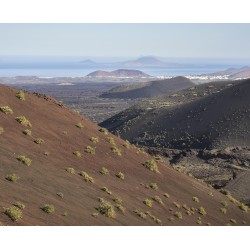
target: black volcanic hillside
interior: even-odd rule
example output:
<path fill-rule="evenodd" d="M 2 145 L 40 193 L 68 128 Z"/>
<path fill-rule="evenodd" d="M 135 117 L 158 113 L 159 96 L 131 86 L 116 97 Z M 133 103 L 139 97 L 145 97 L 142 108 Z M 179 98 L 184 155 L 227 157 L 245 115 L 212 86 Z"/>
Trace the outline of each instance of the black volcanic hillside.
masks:
<path fill-rule="evenodd" d="M 64 107 L 59 103 L 48 96 L 19 92 L 15 89 L 0 85 L 0 190 L 0 225 L 166 225 L 223 225 L 235 223 L 239 225 L 250 225 L 250 219 L 247 207 L 237 201 L 229 202 L 230 197 L 224 195 L 191 177 L 176 171 L 141 150 L 104 130 L 84 118 L 78 114 Z M 222 213 L 220 209 L 222 200 L 228 200 L 227 213 Z"/>
<path fill-rule="evenodd" d="M 234 82 L 222 82 L 221 87 L 224 83 L 225 88 L 220 91 L 215 91 L 211 94 L 205 95 L 196 92 L 193 101 L 187 100 L 181 102 L 176 105 L 165 98 L 165 105 L 159 105 L 153 108 L 149 106 L 148 109 L 132 108 L 113 117 L 101 124 L 122 137 L 140 145 L 155 146 L 160 146 L 179 149 L 186 148 L 222 148 L 228 146 L 250 146 L 250 80 L 242 80 Z M 210 83 L 196 88 L 205 90 L 211 88 L 212 90 L 217 83 Z M 181 94 L 174 94 L 175 98 Z M 183 95 L 185 91 L 179 91 Z M 159 102 L 164 100 L 162 97 Z M 132 109 L 132 115 L 129 114 Z"/>
<path fill-rule="evenodd" d="M 148 98 L 178 91 L 179 90 L 194 86 L 196 85 L 190 80 L 184 77 L 176 77 L 174 78 L 168 79 L 148 82 L 144 83 L 141 83 L 126 85 L 119 86 L 114 88 L 109 91 L 102 94 L 101 97 L 108 98 L 122 98 L 126 99 L 141 98 Z"/>

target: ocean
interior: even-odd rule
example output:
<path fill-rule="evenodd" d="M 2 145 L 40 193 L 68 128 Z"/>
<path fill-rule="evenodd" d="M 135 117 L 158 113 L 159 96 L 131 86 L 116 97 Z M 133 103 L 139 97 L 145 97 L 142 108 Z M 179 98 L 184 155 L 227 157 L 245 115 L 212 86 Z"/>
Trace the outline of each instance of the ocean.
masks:
<path fill-rule="evenodd" d="M 0 77 L 5 77 L 26 76 L 49 77 L 83 77 L 92 72 L 98 70 L 103 70 L 108 71 L 115 70 L 118 68 L 81 68 L 77 67 L 77 68 L 68 67 L 59 68 L 61 67 L 55 68 L 56 67 L 50 68 L 44 68 L 46 67 L 38 68 L 28 67 L 26 68 L 0 68 Z M 213 65 L 211 66 L 184 67 L 180 68 L 137 68 L 139 70 L 143 71 L 143 72 L 153 76 L 179 76 L 194 75 L 210 73 L 219 71 L 223 71 L 229 67 L 228 65 Z"/>

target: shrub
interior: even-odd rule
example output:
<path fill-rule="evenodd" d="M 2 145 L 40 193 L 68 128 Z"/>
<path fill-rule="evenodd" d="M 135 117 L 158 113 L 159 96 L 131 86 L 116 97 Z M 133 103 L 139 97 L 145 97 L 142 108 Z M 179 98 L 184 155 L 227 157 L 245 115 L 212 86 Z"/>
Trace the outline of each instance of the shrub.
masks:
<path fill-rule="evenodd" d="M 62 216 L 67 217 L 68 216 L 68 212 L 64 212 L 62 215 Z"/>
<path fill-rule="evenodd" d="M 150 188 L 151 188 L 155 190 L 158 190 L 158 185 L 155 183 L 151 183 L 149 184 Z"/>
<path fill-rule="evenodd" d="M 122 199 L 118 197 L 115 197 L 113 200 L 114 202 L 121 205 L 122 203 Z"/>
<path fill-rule="evenodd" d="M 239 208 L 245 212 L 248 212 L 249 209 L 248 206 L 243 203 L 242 202 L 239 206 Z"/>
<path fill-rule="evenodd" d="M 167 193 L 162 194 L 165 196 L 163 197 L 169 198 L 171 196 Z"/>
<path fill-rule="evenodd" d="M 113 193 L 107 189 L 109 188 L 104 187 L 100 189 L 110 195 Z"/>
<path fill-rule="evenodd" d="M 61 198 L 64 198 L 64 194 L 62 192 L 58 192 L 57 195 L 58 196 Z"/>
<path fill-rule="evenodd" d="M 25 209 L 25 204 L 19 201 L 18 201 L 13 204 L 13 205 L 18 208 L 22 210 Z"/>
<path fill-rule="evenodd" d="M 116 173 L 116 177 L 117 177 L 123 180 L 125 179 L 125 174 L 121 172 L 120 171 L 117 175 Z"/>
<path fill-rule="evenodd" d="M 99 142 L 99 138 L 97 137 L 92 137 L 91 136 L 90 141 L 94 143 L 98 143 Z"/>
<path fill-rule="evenodd" d="M 103 215 L 109 218 L 115 218 L 116 216 L 116 215 L 113 205 L 107 201 L 103 199 L 100 203 L 98 207 L 96 208 L 98 212 L 99 212 Z"/>
<path fill-rule="evenodd" d="M 222 189 L 220 190 L 219 190 L 222 194 L 226 195 L 230 195 L 230 192 L 228 190 Z"/>
<path fill-rule="evenodd" d="M 141 211 L 136 209 L 136 210 L 133 211 L 140 217 L 144 219 L 145 219 L 147 215 L 145 215 L 147 214 Z"/>
<path fill-rule="evenodd" d="M 16 174 L 9 174 L 4 178 L 7 180 L 12 182 L 16 182 L 19 178 Z"/>
<path fill-rule="evenodd" d="M 202 221 L 201 218 L 198 218 L 196 222 L 198 225 L 202 225 Z"/>
<path fill-rule="evenodd" d="M 37 144 L 43 144 L 44 142 L 44 140 L 40 138 L 38 138 L 33 141 Z"/>
<path fill-rule="evenodd" d="M 32 131 L 28 129 L 27 129 L 23 131 L 23 135 L 24 134 L 28 136 L 31 136 L 32 135 Z"/>
<path fill-rule="evenodd" d="M 153 159 L 146 161 L 144 164 L 145 167 L 151 171 L 156 172 L 154 173 L 159 173 L 158 167 L 156 161 Z"/>
<path fill-rule="evenodd" d="M 175 214 L 174 214 L 178 219 L 182 219 L 183 217 L 181 212 L 175 212 Z"/>
<path fill-rule="evenodd" d="M 19 155 L 17 158 L 17 160 L 23 163 L 24 165 L 29 166 L 31 165 L 32 161 L 31 159 L 23 155 Z"/>
<path fill-rule="evenodd" d="M 94 216 L 92 217 L 97 218 L 99 214 L 100 213 L 92 213 L 91 216 Z"/>
<path fill-rule="evenodd" d="M 32 126 L 29 120 L 24 116 L 20 116 L 15 118 L 17 122 L 18 122 L 22 125 L 28 127 L 32 127 Z"/>
<path fill-rule="evenodd" d="M 17 92 L 16 95 L 17 98 L 23 101 L 25 101 L 25 96 L 24 91 L 21 90 Z"/>
<path fill-rule="evenodd" d="M 74 174 L 75 174 L 75 169 L 70 167 L 65 170 L 69 173 Z"/>
<path fill-rule="evenodd" d="M 229 204 L 225 201 L 222 201 L 221 204 L 225 207 L 229 206 L 227 205 Z"/>
<path fill-rule="evenodd" d="M 211 192 L 207 195 L 212 196 L 213 196 L 213 193 Z"/>
<path fill-rule="evenodd" d="M 80 128 L 84 128 L 84 125 L 80 122 L 75 125 L 76 127 L 82 129 Z"/>
<path fill-rule="evenodd" d="M 199 198 L 198 197 L 194 197 L 192 198 L 194 202 L 199 203 Z"/>
<path fill-rule="evenodd" d="M 15 206 L 12 206 L 8 208 L 4 208 L 4 213 L 13 221 L 17 221 L 22 218 L 22 212 L 20 208 L 19 210 L 19 208 Z"/>
<path fill-rule="evenodd" d="M 237 221 L 234 219 L 230 219 L 230 222 L 234 224 L 237 224 Z"/>
<path fill-rule="evenodd" d="M 207 214 L 204 208 L 205 207 L 199 207 L 198 209 L 198 213 L 202 215 L 206 215 Z"/>
<path fill-rule="evenodd" d="M 3 127 L 0 127 L 0 136 L 4 131 Z"/>
<path fill-rule="evenodd" d="M 44 154 L 45 156 L 49 156 L 51 154 L 47 151 L 45 151 Z"/>
<path fill-rule="evenodd" d="M 102 166 L 100 173 L 104 175 L 108 175 L 109 174 L 109 170 L 107 168 L 103 167 Z"/>
<path fill-rule="evenodd" d="M 130 143 L 127 139 L 124 144 L 124 147 L 128 149 L 130 148 Z"/>
<path fill-rule="evenodd" d="M 44 212 L 49 213 L 53 213 L 55 210 L 54 206 L 49 204 L 44 204 L 41 208 Z"/>
<path fill-rule="evenodd" d="M 100 128 L 99 130 L 100 132 L 106 134 L 104 135 L 108 135 L 108 130 L 105 128 Z"/>
<path fill-rule="evenodd" d="M 178 208 L 182 207 L 176 202 L 172 203 Z"/>
<path fill-rule="evenodd" d="M 158 196 L 154 196 L 152 199 L 158 203 L 160 204 L 164 204 L 163 203 L 160 197 Z"/>
<path fill-rule="evenodd" d="M 80 151 L 74 151 L 73 154 L 78 157 L 81 157 L 82 155 Z"/>
<path fill-rule="evenodd" d="M 92 146 L 87 146 L 85 150 L 85 152 L 91 154 L 95 154 L 95 148 L 91 147 Z"/>
<path fill-rule="evenodd" d="M 123 214 L 125 214 L 126 208 L 121 205 L 122 204 L 117 204 L 116 207 L 118 210 L 119 211 Z"/>
<path fill-rule="evenodd" d="M 107 142 L 113 145 L 115 145 L 115 143 L 114 138 L 110 137 L 107 137 L 106 140 Z"/>
<path fill-rule="evenodd" d="M 224 208 L 220 208 L 220 211 L 224 214 L 228 213 L 227 212 L 227 209 L 223 207 Z"/>
<path fill-rule="evenodd" d="M 111 149 L 111 151 L 119 156 L 121 156 L 122 155 L 120 149 L 115 146 L 112 146 Z"/>
<path fill-rule="evenodd" d="M 149 207 L 152 207 L 153 205 L 153 201 L 149 199 L 146 199 L 142 202 Z"/>
<path fill-rule="evenodd" d="M 81 170 L 80 175 L 83 176 L 84 180 L 87 182 L 89 182 L 94 183 L 94 179 L 85 172 L 83 170 L 82 172 Z"/>
<path fill-rule="evenodd" d="M 0 106 L 0 111 L 4 113 L 5 114 L 13 114 L 13 110 L 8 106 L 2 106 L 1 108 Z"/>

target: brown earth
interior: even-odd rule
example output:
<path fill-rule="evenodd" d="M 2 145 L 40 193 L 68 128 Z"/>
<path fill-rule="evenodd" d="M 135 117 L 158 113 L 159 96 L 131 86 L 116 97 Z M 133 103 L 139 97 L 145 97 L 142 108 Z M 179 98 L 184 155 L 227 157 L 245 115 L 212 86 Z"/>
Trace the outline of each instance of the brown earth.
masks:
<path fill-rule="evenodd" d="M 197 225 L 197 218 L 201 217 L 202 225 L 209 223 L 213 225 L 225 225 L 230 223 L 230 219 L 236 220 L 236 225 L 250 225 L 250 214 L 242 211 L 237 204 L 230 202 L 226 196 L 191 177 L 177 171 L 158 161 L 157 163 L 160 173 L 155 173 L 146 168 L 143 164 L 152 157 L 133 146 L 126 148 L 123 140 L 111 134 L 106 135 L 98 130 L 101 128 L 47 96 L 25 93 L 26 101 L 21 101 L 16 96 L 16 89 L 0 85 L 0 107 L 8 106 L 13 110 L 13 114 L 5 114 L 0 111 L 0 126 L 4 130 L 0 135 L 0 157 L 1 161 L 0 168 L 0 222 L 5 225 Z M 98 197 L 103 198 L 115 206 L 114 197 L 120 197 L 126 210 L 124 215 L 115 207 L 116 218 L 109 218 L 99 213 L 96 217 L 92 216 L 99 204 Z M 17 201 L 22 201 L 26 206 L 23 211 L 22 218 L 14 223 L 4 212 L 3 207 L 9 207 Z M 23 135 L 23 130 L 28 129 L 14 119 L 18 116 L 25 116 L 31 123 L 32 136 Z M 111 151 L 112 145 L 106 141 L 107 137 L 112 137 L 115 141 L 116 146 L 121 150 L 121 157 Z M 153 201 L 153 206 L 149 207 L 142 203 L 145 198 L 151 199 L 155 196 L 162 198 L 163 204 Z M 48 214 L 41 210 L 41 206 L 46 203 L 54 205 L 55 213 Z M 29 167 L 17 160 L 17 155 L 24 155 L 33 161 Z M 80 171 L 85 171 L 94 179 L 94 183 L 85 182 L 79 174 Z M 6 175 L 15 173 L 20 178 L 15 182 L 11 182 L 5 179 Z M 137 209 L 144 212 L 150 211 L 144 220 L 133 211 Z M 186 210 L 181 206 L 195 207 L 193 214 L 187 215 Z M 87 146 L 95 147 L 95 154 L 89 154 L 84 151 Z M 227 213 L 223 214 L 220 210 L 223 206 L 221 201 L 227 201 Z M 110 175 L 103 175 L 99 172 L 103 166 L 109 170 Z M 122 172 L 126 175 L 124 181 L 115 176 L 118 172 Z M 198 214 L 197 208 L 204 207 L 207 215 Z M 65 170 L 69 167 L 76 169 L 76 174 L 70 174 Z M 45 142 L 39 145 L 33 142 L 37 138 L 42 138 Z M 90 137 L 99 137 L 99 142 L 95 144 L 90 141 Z M 154 190 L 147 185 L 157 182 L 158 190 Z M 81 151 L 82 157 L 78 157 L 72 154 L 77 150 Z M 106 187 L 113 193 L 109 195 L 100 188 Z M 182 213 L 183 218 L 179 219 L 174 215 L 177 211 Z M 199 203 L 193 202 L 192 197 L 199 197 Z M 75 126 L 80 122 L 85 126 L 81 129 Z M 63 199 L 57 195 L 58 192 L 64 193 Z M 163 193 L 167 193 L 171 196 L 167 199 Z M 180 208 L 173 204 L 175 201 L 179 204 Z M 67 216 L 62 215 L 67 212 Z"/>

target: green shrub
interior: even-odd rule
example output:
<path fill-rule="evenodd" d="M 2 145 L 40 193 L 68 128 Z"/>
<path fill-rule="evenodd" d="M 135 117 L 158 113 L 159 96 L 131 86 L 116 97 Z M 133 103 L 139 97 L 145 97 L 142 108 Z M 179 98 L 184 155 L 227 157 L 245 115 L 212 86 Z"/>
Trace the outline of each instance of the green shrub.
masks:
<path fill-rule="evenodd" d="M 82 155 L 80 151 L 74 151 L 73 154 L 78 157 L 81 157 Z"/>
<path fill-rule="evenodd" d="M 57 195 L 58 196 L 61 198 L 64 198 L 64 194 L 62 192 L 58 192 Z"/>
<path fill-rule="evenodd" d="M 74 174 L 75 174 L 75 169 L 70 167 L 65 170 L 69 173 Z"/>
<path fill-rule="evenodd" d="M 243 203 L 242 202 L 239 206 L 239 208 L 245 212 L 248 212 L 249 208 L 248 206 Z"/>
<path fill-rule="evenodd" d="M 8 106 L 2 106 L 1 108 L 0 106 L 0 111 L 4 113 L 5 114 L 13 114 L 13 110 Z"/>
<path fill-rule="evenodd" d="M 201 218 L 198 218 L 196 222 L 198 225 L 202 225 L 202 221 Z"/>
<path fill-rule="evenodd" d="M 100 189 L 110 195 L 113 193 L 107 189 L 109 188 L 104 187 Z"/>
<path fill-rule="evenodd" d="M 25 95 L 24 91 L 21 90 L 17 92 L 16 95 L 17 98 L 23 101 L 25 101 Z"/>
<path fill-rule="evenodd" d="M 125 179 L 125 174 L 121 172 L 120 171 L 117 175 L 116 173 L 116 177 L 117 177 L 123 180 Z"/>
<path fill-rule="evenodd" d="M 22 125 L 28 127 L 32 127 L 32 126 L 29 120 L 24 116 L 20 116 L 15 118 L 17 122 L 18 122 Z"/>
<path fill-rule="evenodd" d="M 162 194 L 165 196 L 163 197 L 169 198 L 171 196 L 167 193 Z"/>
<path fill-rule="evenodd" d="M 178 219 L 182 219 L 183 217 L 181 212 L 175 212 L 175 214 L 174 214 Z"/>
<path fill-rule="evenodd" d="M 202 215 L 206 215 L 207 214 L 204 207 L 199 207 L 198 209 L 198 213 Z"/>
<path fill-rule="evenodd" d="M 116 215 L 113 205 L 107 201 L 103 199 L 100 203 L 98 207 L 96 208 L 98 212 L 99 212 L 103 215 L 109 218 L 116 218 Z"/>
<path fill-rule="evenodd" d="M 107 142 L 113 145 L 115 145 L 115 143 L 114 138 L 110 137 L 107 137 L 106 140 Z"/>
<path fill-rule="evenodd" d="M 149 199 L 146 199 L 142 202 L 149 207 L 152 207 L 153 205 L 153 201 Z"/>
<path fill-rule="evenodd" d="M 194 197 L 192 198 L 194 202 L 199 203 L 199 198 L 198 197 Z"/>
<path fill-rule="evenodd" d="M 0 127 L 0 136 L 4 131 L 3 127 Z"/>
<path fill-rule="evenodd" d="M 23 163 L 24 165 L 29 166 L 31 165 L 32 161 L 31 159 L 23 155 L 19 155 L 17 158 L 17 160 Z"/>
<path fill-rule="evenodd" d="M 4 178 L 7 180 L 12 182 L 16 182 L 19 178 L 16 174 L 9 174 Z"/>
<path fill-rule="evenodd" d="M 23 135 L 24 134 L 28 136 L 31 136 L 32 135 L 32 131 L 28 129 L 27 129 L 23 131 Z"/>
<path fill-rule="evenodd" d="M 44 142 L 44 140 L 40 138 L 38 138 L 33 141 L 37 144 L 43 144 Z"/>
<path fill-rule="evenodd" d="M 84 128 L 84 125 L 80 122 L 75 125 L 76 127 L 82 129 L 80 128 Z"/>
<path fill-rule="evenodd" d="M 22 210 L 26 209 L 25 208 L 25 204 L 19 201 L 18 201 L 13 204 L 13 205 L 18 208 Z"/>
<path fill-rule="evenodd" d="M 102 166 L 100 173 L 104 175 L 108 175 L 109 174 L 109 170 L 107 168 L 103 167 Z"/>
<path fill-rule="evenodd" d="M 92 213 L 91 216 L 94 216 L 92 217 L 97 218 L 99 214 L 100 213 Z"/>
<path fill-rule="evenodd" d="M 106 134 L 104 135 L 108 135 L 108 130 L 105 128 L 100 128 L 99 130 L 100 132 Z"/>
<path fill-rule="evenodd" d="M 129 149 L 131 144 L 130 143 L 127 139 L 124 144 L 124 147 L 128 149 Z"/>
<path fill-rule="evenodd" d="M 163 203 L 162 199 L 158 196 L 154 196 L 152 199 L 158 203 L 160 204 L 164 204 Z"/>
<path fill-rule="evenodd" d="M 82 172 L 81 170 L 80 175 L 83 176 L 84 180 L 87 182 L 89 182 L 94 183 L 94 179 L 85 172 L 83 170 Z"/>
<path fill-rule="evenodd" d="M 178 208 L 182 207 L 176 202 L 172 203 Z"/>
<path fill-rule="evenodd" d="M 112 146 L 111 149 L 111 151 L 119 156 L 123 155 L 121 154 L 121 150 L 115 146 Z"/>
<path fill-rule="evenodd" d="M 145 167 L 151 171 L 156 172 L 154 173 L 159 173 L 158 167 L 156 161 L 153 159 L 146 161 L 144 164 Z"/>
<path fill-rule="evenodd" d="M 230 219 L 230 222 L 234 224 L 237 224 L 237 221 L 234 219 Z"/>
<path fill-rule="evenodd" d="M 94 143 L 98 143 L 99 142 L 99 138 L 97 137 L 92 137 L 91 136 L 90 141 Z"/>
<path fill-rule="evenodd" d="M 145 219 L 147 215 L 143 212 L 139 210 L 137 210 L 137 209 L 133 211 L 140 217 L 144 219 Z"/>
<path fill-rule="evenodd" d="M 126 208 L 120 204 L 116 204 L 116 206 L 117 210 L 121 212 L 123 214 L 125 214 Z"/>
<path fill-rule="evenodd" d="M 155 190 L 158 190 L 158 185 L 155 183 L 151 183 L 149 184 L 150 188 L 151 188 Z"/>
<path fill-rule="evenodd" d="M 115 197 L 113 200 L 114 202 L 121 205 L 122 203 L 122 199 L 118 197 Z"/>
<path fill-rule="evenodd" d="M 220 208 L 220 211 L 224 214 L 228 213 L 227 212 L 227 209 L 223 207 L 224 208 Z"/>
<path fill-rule="evenodd" d="M 44 212 L 49 213 L 53 213 L 55 210 L 54 206 L 50 204 L 44 204 L 41 208 Z"/>
<path fill-rule="evenodd" d="M 4 212 L 11 220 L 16 221 L 17 221 L 22 218 L 22 212 L 20 208 L 19 210 L 19 208 L 15 206 L 12 206 L 8 208 L 4 208 Z"/>
<path fill-rule="evenodd" d="M 92 146 L 87 146 L 85 150 L 85 152 L 91 154 L 95 154 L 95 148 L 91 147 Z"/>

